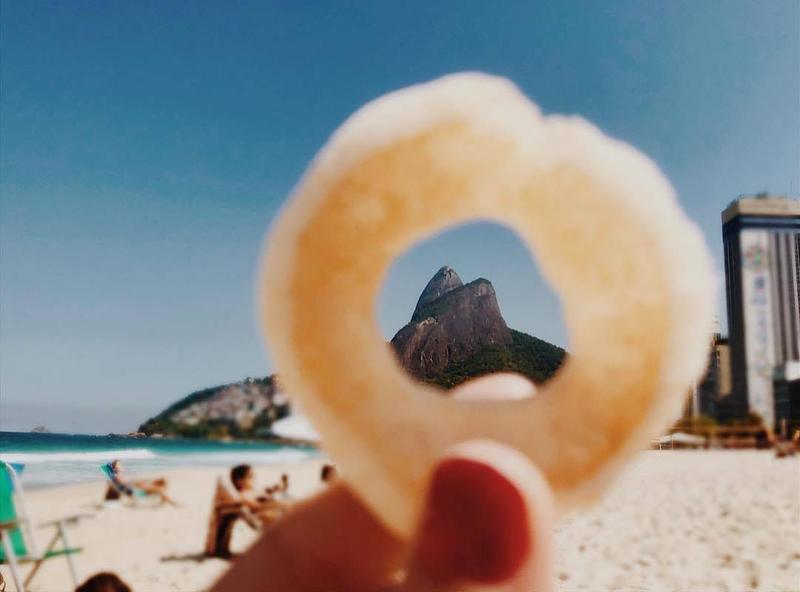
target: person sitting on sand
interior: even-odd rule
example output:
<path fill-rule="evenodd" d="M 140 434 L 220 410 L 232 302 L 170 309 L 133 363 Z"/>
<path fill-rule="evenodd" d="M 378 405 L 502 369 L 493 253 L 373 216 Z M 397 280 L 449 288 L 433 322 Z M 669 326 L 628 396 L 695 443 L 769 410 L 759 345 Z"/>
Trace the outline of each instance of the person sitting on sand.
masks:
<path fill-rule="evenodd" d="M 250 465 L 240 465 L 231 469 L 231 481 L 239 496 L 239 500 L 265 524 L 269 524 L 282 515 L 286 508 L 286 504 L 275 499 L 274 494 L 283 491 L 282 484 L 265 490 L 265 494 L 260 496 L 256 494 L 254 484 L 254 474 Z M 288 477 L 285 485 L 288 487 Z"/>
<path fill-rule="evenodd" d="M 281 476 L 281 488 L 280 492 L 282 497 L 286 499 L 290 497 L 288 492 L 289 488 L 289 476 L 284 472 Z"/>
<path fill-rule="evenodd" d="M 792 439 L 786 441 L 782 441 L 775 439 L 773 443 L 776 458 L 784 458 L 794 456 L 800 449 L 800 429 L 794 431 Z"/>
<path fill-rule="evenodd" d="M 160 496 L 161 501 L 177 507 L 177 504 L 166 494 L 167 482 L 165 478 L 158 478 L 154 480 L 143 480 L 129 481 L 124 476 L 122 464 L 120 460 L 113 460 L 109 465 L 112 480 L 116 489 L 130 496 L 134 494 L 134 490 L 138 489 L 148 494 Z M 106 498 L 109 499 L 108 493 Z"/>
<path fill-rule="evenodd" d="M 276 501 L 268 492 L 263 496 L 257 496 L 253 485 L 254 477 L 252 469 L 249 465 L 239 465 L 230 470 L 230 484 L 224 483 L 222 479 L 218 481 L 211 514 L 205 548 L 205 555 L 227 559 L 232 557 L 230 545 L 233 528 L 237 520 L 241 518 L 254 529 L 259 530 L 277 520 L 285 511 L 288 506 L 285 502 Z M 288 488 L 288 477 L 285 482 Z"/>
<path fill-rule="evenodd" d="M 337 479 L 338 475 L 337 469 L 334 465 L 330 464 L 326 464 L 322 466 L 320 477 L 323 484 L 328 485 L 332 483 Z"/>

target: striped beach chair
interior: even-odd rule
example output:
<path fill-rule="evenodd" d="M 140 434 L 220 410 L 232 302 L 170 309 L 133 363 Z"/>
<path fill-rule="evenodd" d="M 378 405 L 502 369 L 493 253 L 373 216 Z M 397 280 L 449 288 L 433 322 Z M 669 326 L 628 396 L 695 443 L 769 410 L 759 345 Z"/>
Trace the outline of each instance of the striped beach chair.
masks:
<path fill-rule="evenodd" d="M 0 564 L 7 564 L 18 592 L 24 592 L 44 562 L 55 557 L 66 557 L 74 589 L 78 584 L 77 570 L 72 556 L 82 550 L 71 546 L 67 538 L 67 525 L 73 524 L 86 515 L 75 515 L 37 525 L 54 529 L 54 535 L 43 551 L 38 546 L 33 526 L 26 509 L 24 495 L 18 475 L 24 466 L 0 461 L 0 538 L 2 543 L 0 547 Z M 23 582 L 19 571 L 19 565 L 32 563 L 33 567 Z"/>

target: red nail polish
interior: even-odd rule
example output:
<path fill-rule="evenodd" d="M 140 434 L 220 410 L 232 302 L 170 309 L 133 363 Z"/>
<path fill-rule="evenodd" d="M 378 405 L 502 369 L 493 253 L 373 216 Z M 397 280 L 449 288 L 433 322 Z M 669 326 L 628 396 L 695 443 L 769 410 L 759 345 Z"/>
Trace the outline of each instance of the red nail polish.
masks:
<path fill-rule="evenodd" d="M 498 584 L 508 580 L 516 573 L 530 553 L 530 532 L 525 502 L 515 486 L 503 475 L 488 465 L 466 459 L 455 458 L 444 461 L 435 469 L 428 494 L 427 512 L 422 522 L 418 553 L 422 569 L 433 579 L 440 582 L 468 581 L 484 584 Z"/>

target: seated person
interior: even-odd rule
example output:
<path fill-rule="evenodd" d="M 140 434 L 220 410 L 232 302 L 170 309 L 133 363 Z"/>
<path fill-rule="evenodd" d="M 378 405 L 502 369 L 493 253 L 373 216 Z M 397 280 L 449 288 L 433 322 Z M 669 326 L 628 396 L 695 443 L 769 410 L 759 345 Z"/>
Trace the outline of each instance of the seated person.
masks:
<path fill-rule="evenodd" d="M 291 498 L 288 492 L 289 486 L 289 479 L 287 474 L 283 473 L 280 478 L 280 482 L 270 487 L 266 488 L 265 492 L 267 496 L 271 496 L 273 499 L 290 500 Z"/>
<path fill-rule="evenodd" d="M 328 485 L 332 483 L 337 479 L 338 475 L 337 469 L 334 465 L 330 464 L 326 464 L 322 466 L 320 477 L 323 484 Z"/>
<path fill-rule="evenodd" d="M 288 504 L 276 500 L 274 494 L 283 492 L 283 485 L 281 484 L 265 489 L 265 494 L 260 496 L 256 494 L 254 486 L 254 474 L 250 465 L 240 465 L 231 470 L 231 482 L 238 493 L 239 499 L 244 505 L 266 525 L 272 522 L 283 514 Z M 288 477 L 285 485 L 288 487 Z"/>
<path fill-rule="evenodd" d="M 137 489 L 148 494 L 159 496 L 162 502 L 173 505 L 177 505 L 166 493 L 167 483 L 166 479 L 160 478 L 153 480 L 129 480 L 124 477 L 122 464 L 120 460 L 115 460 L 108 464 L 111 477 L 114 487 L 109 489 L 106 495 L 106 499 L 116 499 L 118 493 L 123 493 L 132 497 Z"/>
<path fill-rule="evenodd" d="M 790 440 L 782 441 L 776 438 L 772 442 L 775 452 L 776 458 L 781 458 L 794 456 L 800 449 L 800 430 L 795 430 L 793 436 Z"/>
<path fill-rule="evenodd" d="M 205 555 L 223 558 L 231 558 L 230 541 L 235 522 L 240 518 L 253 528 L 259 530 L 278 519 L 285 511 L 287 504 L 273 499 L 271 495 L 257 496 L 253 485 L 254 477 L 252 469 L 249 465 L 238 465 L 230 471 L 230 484 L 224 483 L 222 479 L 218 481 L 211 514 L 205 548 Z"/>

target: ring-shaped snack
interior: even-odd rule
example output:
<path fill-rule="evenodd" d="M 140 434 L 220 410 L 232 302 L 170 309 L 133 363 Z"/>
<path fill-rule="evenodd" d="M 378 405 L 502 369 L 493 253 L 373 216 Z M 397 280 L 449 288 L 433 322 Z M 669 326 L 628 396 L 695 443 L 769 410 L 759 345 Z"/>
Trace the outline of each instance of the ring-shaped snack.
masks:
<path fill-rule="evenodd" d="M 545 474 L 562 509 L 596 496 L 625 459 L 647 446 L 651 437 L 678 415 L 682 401 L 705 367 L 713 310 L 713 279 L 709 254 L 699 231 L 681 212 L 670 185 L 652 161 L 628 145 L 609 138 L 581 118 L 543 115 L 510 81 L 481 74 L 454 75 L 386 95 L 364 106 L 344 123 L 315 158 L 271 230 L 262 266 L 260 293 L 264 331 L 283 384 L 300 403 L 354 490 L 394 532 L 408 536 L 414 528 L 430 468 L 449 446 L 479 437 L 506 443 L 528 456 Z M 543 274 L 560 298 L 569 334 L 569 358 L 555 377 L 539 388 L 536 398 L 503 402 L 455 401 L 414 380 L 402 370 L 375 321 L 375 301 L 392 261 L 411 246 L 436 232 L 472 220 L 489 220 L 508 225 L 528 244 Z"/>

